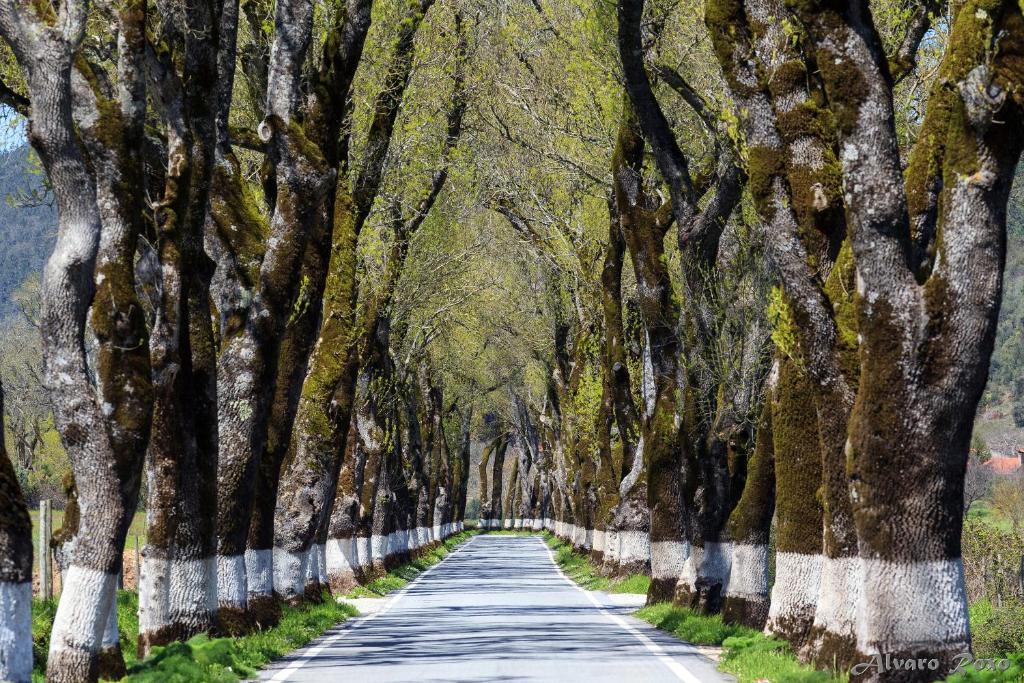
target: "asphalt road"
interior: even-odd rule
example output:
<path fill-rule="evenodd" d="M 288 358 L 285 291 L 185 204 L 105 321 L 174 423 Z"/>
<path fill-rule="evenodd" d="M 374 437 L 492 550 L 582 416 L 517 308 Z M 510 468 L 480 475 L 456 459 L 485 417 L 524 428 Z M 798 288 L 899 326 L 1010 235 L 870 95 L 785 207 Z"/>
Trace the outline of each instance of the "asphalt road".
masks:
<path fill-rule="evenodd" d="M 612 596 L 584 591 L 560 572 L 540 537 L 476 536 L 395 596 L 389 597 L 377 611 L 347 622 L 261 672 L 260 681 L 430 682 L 571 681 L 717 682 L 732 681 L 692 647 L 628 615 L 632 608 L 614 604 Z"/>

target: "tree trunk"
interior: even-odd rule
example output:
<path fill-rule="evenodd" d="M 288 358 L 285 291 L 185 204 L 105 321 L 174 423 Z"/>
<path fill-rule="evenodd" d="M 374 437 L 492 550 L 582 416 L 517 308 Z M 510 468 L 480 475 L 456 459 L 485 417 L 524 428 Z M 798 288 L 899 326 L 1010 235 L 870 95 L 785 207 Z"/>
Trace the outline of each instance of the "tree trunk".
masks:
<path fill-rule="evenodd" d="M 514 508 L 517 504 L 517 496 L 519 492 L 519 458 L 514 458 L 512 462 L 512 467 L 508 483 L 503 500 L 503 522 L 500 528 L 509 529 L 513 528 L 514 522 Z"/>
<path fill-rule="evenodd" d="M 730 568 L 722 611 L 723 620 L 727 623 L 743 625 L 758 630 L 763 629 L 769 614 L 768 567 L 770 530 L 775 512 L 776 478 L 772 420 L 772 401 L 765 401 L 757 431 L 755 450 L 747 467 L 746 480 L 741 498 L 729 518 L 727 535 L 732 544 Z"/>
<path fill-rule="evenodd" d="M 131 514 L 136 508 L 140 467 L 150 425 L 151 393 L 146 331 L 135 295 L 132 262 L 142 203 L 141 173 L 137 173 L 138 148 L 131 145 L 141 132 L 145 93 L 140 62 L 140 26 L 145 14 L 126 7 L 121 18 L 122 39 L 118 55 L 123 73 L 121 98 L 99 116 L 97 97 L 80 74 L 72 75 L 76 52 L 85 32 L 86 8 L 75 1 L 60 5 L 54 31 L 32 8 L 6 1 L 0 8 L 0 31 L 25 69 L 31 106 L 29 140 L 39 155 L 54 190 L 58 211 L 58 234 L 54 252 L 45 266 L 41 290 L 44 382 L 51 399 L 55 423 L 73 468 L 81 503 L 80 532 L 70 550 L 70 564 L 62 574 L 63 592 L 51 636 L 47 678 L 54 681 L 86 681 L 97 677 L 103 637 L 121 563 L 121 551 Z M 95 389 L 84 349 L 85 322 L 98 285 L 93 276 L 103 274 L 97 288 L 105 298 L 93 308 L 93 322 L 98 343 Z"/>
<path fill-rule="evenodd" d="M 480 509 L 479 518 L 479 527 L 482 529 L 488 528 L 488 522 L 491 516 L 491 509 L 490 490 L 488 486 L 487 475 L 487 469 L 491 460 L 491 456 L 499 445 L 501 437 L 497 437 L 486 445 L 482 453 L 478 468 L 478 473 L 480 485 L 479 490 Z"/>
<path fill-rule="evenodd" d="M 223 632 L 234 633 L 249 629 L 247 576 L 244 555 L 248 538 L 259 462 L 265 448 L 281 338 L 296 296 L 306 247 L 316 230 L 311 227 L 322 217 L 322 206 L 333 174 L 317 147 L 311 143 L 299 121 L 299 82 L 311 36 L 313 7 L 303 0 L 277 3 L 275 19 L 276 39 L 271 54 L 266 117 L 259 127 L 259 135 L 276 153 L 275 183 L 276 195 L 267 244 L 250 302 L 237 326 L 225 333 L 217 365 L 219 437 L 218 469 L 217 554 L 218 621 Z"/>
<path fill-rule="evenodd" d="M 214 112 L 205 103 L 198 107 L 195 80 L 210 82 L 214 68 L 210 30 L 184 37 L 184 49 L 193 51 L 180 77 L 167 54 L 149 60 L 149 79 L 158 86 L 155 98 L 162 119 L 167 128 L 167 158 L 171 160 L 164 179 L 164 193 L 157 211 L 157 250 L 143 252 L 138 268 L 150 279 L 146 286 L 159 293 L 150 344 L 150 353 L 155 396 L 152 433 L 147 454 L 147 541 L 142 551 L 139 584 L 139 652 L 144 655 L 150 647 L 186 639 L 211 627 L 210 596 L 214 590 L 213 541 L 216 454 L 215 363 L 209 305 L 210 291 L 208 260 L 203 248 L 210 185 L 219 186 L 212 174 Z M 209 5 L 197 5 L 195 22 L 213 26 Z"/>
<path fill-rule="evenodd" d="M 497 444 L 493 458 L 490 499 L 491 508 L 488 523 L 484 528 L 492 528 L 499 529 L 503 528 L 504 512 L 508 508 L 503 506 L 503 482 L 505 463 L 505 456 L 508 446 L 508 434 L 503 434 Z"/>
<path fill-rule="evenodd" d="M 664 238 L 667 225 L 656 220 L 656 216 L 643 205 L 646 200 L 642 187 L 643 139 L 629 99 L 625 100 L 613 164 L 617 212 L 620 218 L 623 235 L 630 252 L 641 294 L 640 301 L 652 371 L 653 388 L 643 420 L 638 451 L 642 451 L 647 471 L 647 503 L 650 510 L 650 542 L 652 582 L 648 597 L 650 603 L 671 599 L 682 571 L 684 534 L 679 473 L 679 431 L 674 423 L 678 398 L 676 380 L 678 345 L 675 327 L 679 314 L 664 256 Z M 636 513 L 627 507 L 629 496 L 623 495 L 622 511 Z M 628 561 L 620 553 L 620 561 Z"/>
<path fill-rule="evenodd" d="M 356 522 L 361 491 L 357 486 L 357 474 L 361 465 L 357 460 L 355 429 L 349 428 L 330 520 L 325 550 L 325 556 L 328 585 L 334 594 L 339 595 L 346 593 L 356 583 L 356 572 L 359 567 L 355 537 Z"/>
<path fill-rule="evenodd" d="M 277 623 L 280 615 L 280 606 L 275 596 L 274 581 L 278 568 L 274 558 L 274 514 L 278 499 L 279 486 L 283 478 L 285 461 L 292 439 L 303 384 L 320 329 L 320 305 L 324 297 L 331 247 L 329 229 L 334 202 L 326 202 L 322 219 L 315 225 L 317 232 L 311 240 L 304 258 L 301 279 L 305 283 L 288 322 L 281 345 L 274 393 L 269 416 L 267 446 L 259 465 L 256 486 L 256 494 L 246 551 L 246 564 L 249 611 L 254 622 L 264 627 Z M 328 470 L 328 475 L 336 481 L 337 467 Z M 315 522 L 322 525 L 324 515 L 318 515 Z M 340 463 L 340 445 L 334 461 Z"/>
<path fill-rule="evenodd" d="M 3 439 L 0 439 L 0 522 L 0 621 L 5 632 L 0 641 L 0 680 L 16 683 L 30 683 L 32 676 L 32 569 L 33 563 L 31 521 L 15 471 L 6 451 Z M 3 434 L 3 389 L 0 385 L 0 434 Z"/>
<path fill-rule="evenodd" d="M 786 639 L 798 650 L 806 643 L 814 618 L 818 597 L 822 560 L 822 507 L 818 493 L 821 486 L 821 464 L 820 451 L 806 446 L 818 442 L 818 425 L 814 407 L 813 389 L 804 373 L 795 365 L 793 360 L 783 356 L 779 360 L 777 385 L 769 401 L 771 408 L 771 436 L 775 462 L 776 496 L 776 573 L 766 628 L 767 633 Z"/>
<path fill-rule="evenodd" d="M 968 3 L 957 10 L 935 88 L 929 97 L 921 133 L 904 176 L 897 140 L 892 88 L 876 30 L 865 10 L 800 12 L 817 44 L 840 46 L 829 53 L 837 68 L 822 70 L 831 110 L 850 113 L 839 128 L 853 251 L 857 274 L 856 326 L 861 336 L 860 382 L 850 421 L 846 457 L 864 597 L 858 617 L 858 654 L 937 659 L 939 672 L 948 670 L 970 642 L 960 541 L 963 516 L 963 480 L 976 408 L 985 386 L 997 321 L 1006 244 L 1006 203 L 1024 142 L 1018 132 L 1024 123 L 1019 62 L 1024 23 L 1019 3 L 1006 1 L 987 5 Z M 875 672 L 869 678 L 881 680 L 931 680 L 941 673 Z M 847 73 L 864 83 L 861 93 L 849 93 Z M 934 173 L 942 178 L 936 198 L 927 197 Z M 923 246 L 922 263 L 907 257 Z"/>

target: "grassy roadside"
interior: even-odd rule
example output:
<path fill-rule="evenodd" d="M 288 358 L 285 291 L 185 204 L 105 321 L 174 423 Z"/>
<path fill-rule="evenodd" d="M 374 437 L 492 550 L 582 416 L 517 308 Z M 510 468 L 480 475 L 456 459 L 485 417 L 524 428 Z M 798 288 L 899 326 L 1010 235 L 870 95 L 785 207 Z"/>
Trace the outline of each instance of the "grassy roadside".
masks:
<path fill-rule="evenodd" d="M 353 606 L 337 602 L 326 592 L 322 603 L 297 607 L 283 606 L 281 619 L 277 626 L 237 638 L 212 638 L 202 635 L 160 648 L 154 648 L 152 653 L 142 661 L 137 659 L 136 642 L 138 631 L 138 594 L 121 590 L 118 595 L 118 617 L 122 649 L 128 668 L 128 676 L 121 680 L 137 682 L 166 682 L 229 683 L 254 675 L 257 670 L 270 661 L 304 645 L 334 625 L 359 613 Z M 33 650 L 34 660 L 33 683 L 43 683 L 49 635 L 57 603 L 52 600 L 33 603 Z"/>
<path fill-rule="evenodd" d="M 385 575 L 374 580 L 364 585 L 357 585 L 344 597 L 352 599 L 359 598 L 380 598 L 393 591 L 403 588 L 420 574 L 441 561 L 457 547 L 480 532 L 476 530 L 468 529 L 449 537 L 434 548 L 411 561 L 394 568 Z"/>
<path fill-rule="evenodd" d="M 692 644 L 723 647 L 720 670 L 736 675 L 739 683 L 754 683 L 758 681 L 770 681 L 774 683 L 826 683 L 846 681 L 846 677 L 837 677 L 801 664 L 795 659 L 787 643 L 768 638 L 759 632 L 743 627 L 725 625 L 720 616 L 706 616 L 665 602 L 637 610 L 633 615 Z M 557 563 L 565 574 L 585 589 L 624 593 L 646 593 L 650 583 L 649 577 L 637 575 L 615 580 L 601 575 L 588 556 L 575 551 L 571 544 L 545 531 L 543 535 L 547 544 L 552 548 Z M 532 535 L 532 532 L 489 532 Z"/>
<path fill-rule="evenodd" d="M 200 683 L 231 683 L 252 676 L 267 663 L 303 646 L 336 624 L 359 613 L 353 605 L 339 602 L 326 592 L 320 604 L 308 604 L 297 607 L 283 606 L 282 617 L 277 626 L 237 638 L 213 638 L 203 635 L 161 648 L 154 648 L 152 653 L 142 661 L 137 659 L 136 643 L 138 632 L 138 598 L 135 592 L 120 591 L 118 595 L 118 618 L 122 648 L 129 674 L 124 680 L 139 683 L 195 682 Z M 439 562 L 457 546 L 479 532 L 464 531 L 449 538 L 421 557 L 397 568 L 386 576 L 354 592 L 347 597 L 380 596 L 405 585 L 427 568 Z M 33 653 L 35 665 L 32 683 L 43 683 L 49 639 L 57 604 L 56 600 L 33 601 Z"/>
<path fill-rule="evenodd" d="M 140 546 L 144 544 L 146 540 L 146 511 L 137 511 L 133 516 L 132 521 L 127 534 L 125 550 L 130 549 L 134 541 L 133 537 L 138 535 Z M 32 527 L 33 549 L 38 548 L 39 520 L 39 514 L 38 509 L 32 509 L 30 512 Z M 54 532 L 62 528 L 64 512 L 63 510 L 56 509 L 52 511 L 52 528 Z"/>
<path fill-rule="evenodd" d="M 638 609 L 633 615 L 694 645 L 722 647 L 723 651 L 719 667 L 723 671 L 735 675 L 740 683 L 841 683 L 849 680 L 848 675 L 818 670 L 798 662 L 787 642 L 767 637 L 763 633 L 745 627 L 724 624 L 720 615 L 707 616 L 666 602 Z M 947 678 L 945 683 L 1021 683 L 1024 679 L 1024 652 L 1013 652 L 1002 658 L 991 653 L 1016 643 L 1014 625 L 1001 623 L 991 606 L 976 603 L 971 610 L 971 630 L 975 637 L 975 656 L 981 658 L 1004 659 L 1005 670 L 994 669 L 985 659 L 976 664 L 968 664 L 963 671 Z M 592 590 L 609 590 L 609 579 L 601 576 L 588 557 L 573 550 L 571 544 L 545 531 L 543 535 L 564 573 L 583 587 Z M 620 582 L 611 582 L 610 591 L 646 593 L 649 578 L 632 576 Z M 493 533 L 515 535 L 537 535 L 533 532 L 499 531 Z M 1016 613 L 1002 615 L 1003 621 L 1019 619 Z"/>
<path fill-rule="evenodd" d="M 665 602 L 639 609 L 635 616 L 692 644 L 723 647 L 719 668 L 723 671 L 735 675 L 740 683 L 754 683 L 758 681 L 770 681 L 774 683 L 824 683 L 848 680 L 846 676 L 816 670 L 797 661 L 787 642 L 767 637 L 763 633 L 745 627 L 725 624 L 720 615 L 708 616 Z"/>

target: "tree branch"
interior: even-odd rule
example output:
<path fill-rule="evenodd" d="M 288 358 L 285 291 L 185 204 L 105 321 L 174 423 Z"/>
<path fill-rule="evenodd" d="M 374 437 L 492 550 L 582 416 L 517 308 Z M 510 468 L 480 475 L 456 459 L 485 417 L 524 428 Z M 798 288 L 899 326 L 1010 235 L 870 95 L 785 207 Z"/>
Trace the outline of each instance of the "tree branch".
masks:
<path fill-rule="evenodd" d="M 626 89 L 633 104 L 643 135 L 649 142 L 660 170 L 670 190 L 675 218 L 679 224 L 689 224 L 694 214 L 696 201 L 687 161 L 655 96 L 644 63 L 641 29 L 645 0 L 618 0 L 618 43 Z"/>

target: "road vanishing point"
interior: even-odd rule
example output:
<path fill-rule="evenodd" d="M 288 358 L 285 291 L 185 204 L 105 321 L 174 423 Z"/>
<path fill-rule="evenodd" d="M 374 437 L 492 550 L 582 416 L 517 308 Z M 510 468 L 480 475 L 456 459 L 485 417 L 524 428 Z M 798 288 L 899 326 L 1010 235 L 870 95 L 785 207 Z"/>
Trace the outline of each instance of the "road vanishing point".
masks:
<path fill-rule="evenodd" d="M 301 682 L 351 681 L 360 683 L 431 682 L 607 681 L 682 682 L 686 683 L 732 681 L 732 677 L 717 671 L 714 663 L 693 647 L 629 615 L 638 599 L 583 590 L 560 572 L 549 549 L 540 537 L 484 536 L 472 538 L 401 591 L 382 601 L 380 608 L 341 624 L 300 650 L 262 670 L 259 680 Z"/>

